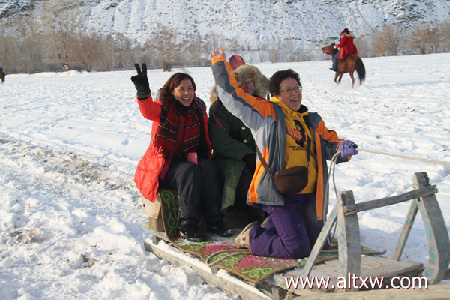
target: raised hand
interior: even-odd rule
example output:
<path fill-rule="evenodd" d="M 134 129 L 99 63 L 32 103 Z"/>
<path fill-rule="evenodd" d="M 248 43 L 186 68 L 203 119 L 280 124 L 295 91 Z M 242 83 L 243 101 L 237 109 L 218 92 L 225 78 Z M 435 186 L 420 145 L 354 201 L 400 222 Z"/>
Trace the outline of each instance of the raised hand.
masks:
<path fill-rule="evenodd" d="M 226 59 L 226 57 L 224 51 L 220 48 L 219 50 L 215 49 L 212 52 L 210 56 L 210 58 L 211 60 L 215 58 L 223 57 L 225 61 Z"/>
<path fill-rule="evenodd" d="M 137 75 L 131 77 L 131 80 L 134 84 L 136 88 L 137 92 L 137 96 L 140 100 L 144 100 L 147 99 L 151 92 L 149 85 L 147 74 L 147 67 L 145 63 L 143 63 L 142 66 L 142 71 L 141 69 L 139 65 L 140 64 L 135 64 L 136 72 L 137 70 Z"/>

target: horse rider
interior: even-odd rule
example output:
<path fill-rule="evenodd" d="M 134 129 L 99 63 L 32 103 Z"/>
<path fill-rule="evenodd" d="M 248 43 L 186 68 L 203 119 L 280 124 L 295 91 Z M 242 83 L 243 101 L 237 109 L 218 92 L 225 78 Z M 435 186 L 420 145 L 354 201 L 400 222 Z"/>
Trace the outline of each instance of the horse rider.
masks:
<path fill-rule="evenodd" d="M 340 34 L 341 38 L 340 43 L 334 46 L 335 49 L 340 48 L 340 49 L 333 58 L 333 61 L 332 70 L 337 71 L 338 69 L 338 64 L 342 63 L 346 57 L 347 56 L 352 54 L 354 55 L 358 55 L 358 52 L 356 47 L 354 44 L 354 37 L 352 33 L 348 28 L 344 28 L 344 29 Z"/>

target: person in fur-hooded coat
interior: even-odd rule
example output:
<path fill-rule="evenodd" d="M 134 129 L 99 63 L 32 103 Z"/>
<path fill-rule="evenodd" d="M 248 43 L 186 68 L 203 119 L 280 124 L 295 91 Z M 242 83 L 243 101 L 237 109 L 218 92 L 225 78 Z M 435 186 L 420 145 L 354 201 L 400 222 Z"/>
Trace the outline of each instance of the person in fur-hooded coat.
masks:
<path fill-rule="evenodd" d="M 256 166 L 256 144 L 249 128 L 244 125 L 241 120 L 230 113 L 224 106 L 217 95 L 215 86 L 211 93 L 211 106 L 209 110 L 209 117 L 210 139 L 214 150 L 213 155 L 213 161 L 217 166 L 224 183 L 223 190 L 222 210 L 225 212 L 229 209 L 242 211 L 246 212 L 248 221 L 251 222 L 255 221 L 262 222 L 265 218 L 265 213 L 260 209 L 251 205 L 246 205 L 247 201 L 247 194 Z M 242 89 L 247 93 L 259 98 L 263 101 L 269 96 L 269 80 L 254 66 L 248 64 L 244 64 L 236 69 L 233 74 Z"/>

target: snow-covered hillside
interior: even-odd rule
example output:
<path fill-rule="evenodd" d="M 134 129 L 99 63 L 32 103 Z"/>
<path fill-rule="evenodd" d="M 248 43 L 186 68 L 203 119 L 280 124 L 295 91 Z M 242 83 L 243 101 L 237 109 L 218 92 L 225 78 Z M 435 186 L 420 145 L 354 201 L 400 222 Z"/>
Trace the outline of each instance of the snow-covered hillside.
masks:
<path fill-rule="evenodd" d="M 84 0 L 78 16 L 83 18 L 85 26 L 99 33 L 122 33 L 141 42 L 150 38 L 163 26 L 177 33 L 180 39 L 191 37 L 196 34 L 202 39 L 215 37 L 217 41 L 236 41 L 249 50 L 271 49 L 288 41 L 292 43 L 294 49 L 307 52 L 330 41 L 335 41 L 343 27 L 351 28 L 357 37 L 369 36 L 386 24 L 399 24 L 406 27 L 423 22 L 442 22 L 449 19 L 450 1 L 442 0 L 345 0 L 338 1 L 324 0 L 208 0 L 154 0 L 150 1 L 134 0 Z M 31 15 L 37 20 L 43 15 L 43 2 L 47 11 L 53 7 L 66 11 L 78 1 L 69 1 L 70 5 L 62 4 L 68 1 L 52 0 L 47 1 L 37 0 L 0 0 L 0 18 L 11 18 L 26 14 Z"/>

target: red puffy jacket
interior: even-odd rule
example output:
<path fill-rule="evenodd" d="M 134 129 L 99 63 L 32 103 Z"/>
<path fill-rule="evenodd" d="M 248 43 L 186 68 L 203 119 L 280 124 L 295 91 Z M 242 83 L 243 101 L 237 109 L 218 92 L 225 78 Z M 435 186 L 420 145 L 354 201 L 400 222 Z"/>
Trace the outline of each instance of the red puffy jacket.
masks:
<path fill-rule="evenodd" d="M 354 44 L 354 37 L 350 34 L 344 34 L 344 35 L 341 39 L 340 44 L 336 45 L 336 49 L 338 46 L 340 49 L 338 61 L 343 61 L 346 56 L 349 55 L 353 54 L 354 55 L 358 55 L 358 52 L 355 45 Z"/>
<path fill-rule="evenodd" d="M 141 114 L 146 118 L 153 121 L 151 133 L 152 139 L 144 155 L 138 164 L 135 175 L 134 180 L 139 190 L 145 198 L 153 202 L 157 199 L 157 192 L 159 185 L 159 175 L 165 164 L 166 160 L 163 155 L 163 149 L 157 146 L 155 146 L 154 139 L 159 129 L 160 122 L 165 120 L 160 120 L 161 116 L 161 109 L 162 103 L 158 100 L 154 101 L 150 95 L 149 98 L 145 100 L 137 100 Z M 208 117 L 206 111 L 206 104 L 200 99 L 196 97 L 194 99 L 194 104 L 197 105 L 198 109 L 201 113 L 203 118 L 203 135 L 206 139 L 207 151 L 208 159 L 211 160 L 211 155 L 212 147 L 209 139 L 208 124 Z"/>

